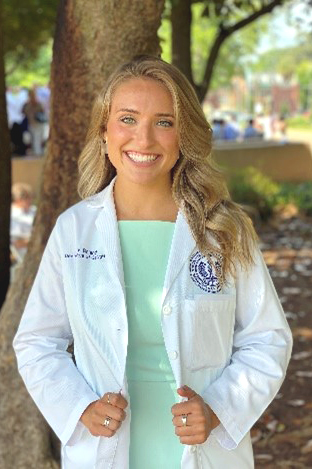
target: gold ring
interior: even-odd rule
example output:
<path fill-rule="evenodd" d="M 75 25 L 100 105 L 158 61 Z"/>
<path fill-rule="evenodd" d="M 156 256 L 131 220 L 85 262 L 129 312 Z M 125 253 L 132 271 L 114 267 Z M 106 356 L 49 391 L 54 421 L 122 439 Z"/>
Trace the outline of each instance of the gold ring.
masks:
<path fill-rule="evenodd" d="M 187 424 L 187 415 L 185 414 L 184 413 L 181 417 L 183 427 L 184 426 L 188 425 Z"/>
<path fill-rule="evenodd" d="M 107 398 L 107 403 L 110 404 L 110 393 L 108 393 Z"/>

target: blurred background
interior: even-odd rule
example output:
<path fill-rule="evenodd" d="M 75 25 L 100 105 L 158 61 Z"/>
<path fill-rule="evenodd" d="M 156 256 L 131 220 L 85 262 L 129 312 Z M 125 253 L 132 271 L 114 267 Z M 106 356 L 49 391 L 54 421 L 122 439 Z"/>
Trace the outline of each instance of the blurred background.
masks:
<path fill-rule="evenodd" d="M 234 174 L 236 170 L 251 166 L 282 185 L 275 195 L 263 193 L 264 204 L 276 206 L 283 201 L 291 201 L 306 213 L 312 213 L 312 204 L 305 199 L 312 191 L 310 184 L 312 177 L 311 148 L 312 144 L 312 4 L 307 0 L 268 2 L 220 1 L 215 2 L 193 1 L 165 1 L 158 30 L 162 58 L 177 65 L 194 85 L 208 120 L 213 128 L 215 155 L 218 162 L 226 168 L 231 169 L 233 195 L 240 202 L 245 202 L 246 192 L 242 196 L 236 187 L 236 178 L 242 185 L 242 176 L 246 184 L 255 173 Z M 22 158 L 31 159 L 43 156 L 49 134 L 49 119 L 51 102 L 50 73 L 58 0 L 43 2 L 36 0 L 25 2 L 3 0 L 7 116 L 10 131 L 13 160 L 13 182 L 20 182 L 23 178 L 36 192 L 42 161 L 25 163 Z M 271 11 L 265 11 L 266 6 L 275 3 Z M 303 202 L 300 193 L 302 187 L 305 193 Z M 297 183 L 292 188 L 288 183 Z M 264 210 L 258 207 L 262 216 Z"/>

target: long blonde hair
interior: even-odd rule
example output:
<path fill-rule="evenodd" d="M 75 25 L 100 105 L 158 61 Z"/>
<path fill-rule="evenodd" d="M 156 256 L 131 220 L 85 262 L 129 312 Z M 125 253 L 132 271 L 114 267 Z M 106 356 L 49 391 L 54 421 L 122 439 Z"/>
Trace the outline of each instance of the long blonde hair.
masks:
<path fill-rule="evenodd" d="M 237 204 L 231 200 L 222 173 L 216 166 L 211 157 L 212 131 L 201 107 L 193 88 L 183 74 L 175 67 L 158 58 L 150 56 L 140 56 L 118 68 L 109 78 L 94 104 L 85 147 L 80 156 L 78 164 L 80 177 L 78 185 L 79 195 L 83 198 L 96 194 L 109 184 L 116 173 L 105 152 L 106 148 L 103 139 L 109 115 L 113 93 L 120 84 L 132 78 L 150 78 L 161 82 L 171 93 L 177 126 L 180 153 L 180 157 L 172 171 L 172 191 L 175 202 L 185 215 L 198 247 L 202 254 L 219 260 L 222 256 L 222 271 L 218 276 L 223 283 L 228 273 L 235 275 L 235 267 L 236 261 L 246 268 L 252 263 L 252 252 L 257 238 L 250 219 Z"/>

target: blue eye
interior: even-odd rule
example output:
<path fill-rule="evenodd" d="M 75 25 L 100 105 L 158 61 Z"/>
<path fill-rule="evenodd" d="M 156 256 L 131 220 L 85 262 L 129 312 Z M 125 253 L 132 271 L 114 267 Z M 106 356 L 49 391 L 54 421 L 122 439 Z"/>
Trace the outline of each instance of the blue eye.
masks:
<path fill-rule="evenodd" d="M 174 124 L 170 121 L 165 120 L 162 120 L 158 121 L 157 125 L 159 125 L 165 127 L 172 127 L 173 125 Z"/>
<path fill-rule="evenodd" d="M 126 117 L 122 117 L 120 120 L 124 123 L 127 124 L 131 124 L 135 122 L 135 119 L 133 117 L 129 116 L 124 116 Z"/>

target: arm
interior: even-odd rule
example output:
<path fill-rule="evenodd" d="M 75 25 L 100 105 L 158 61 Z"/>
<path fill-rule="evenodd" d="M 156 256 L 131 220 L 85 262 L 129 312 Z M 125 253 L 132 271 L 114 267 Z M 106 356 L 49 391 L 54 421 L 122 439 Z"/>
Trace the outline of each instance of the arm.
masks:
<path fill-rule="evenodd" d="M 19 371 L 31 396 L 47 421 L 65 445 L 77 429 L 77 436 L 81 430 L 82 424 L 78 422 L 81 415 L 88 405 L 99 397 L 90 387 L 77 369 L 67 349 L 73 341 L 72 333 L 67 315 L 64 295 L 60 254 L 61 250 L 56 227 L 54 228 L 43 255 L 42 260 L 13 344 L 16 353 Z"/>
<path fill-rule="evenodd" d="M 236 322 L 234 336 L 233 350 L 230 364 L 226 367 L 220 377 L 205 390 L 203 397 L 206 402 L 218 417 L 221 422 L 212 432 L 222 446 L 227 449 L 234 449 L 272 401 L 282 384 L 290 357 L 292 345 L 292 336 L 272 282 L 260 252 L 256 251 L 254 258 L 255 263 L 247 272 L 238 268 L 236 283 L 237 296 L 236 311 Z"/>

